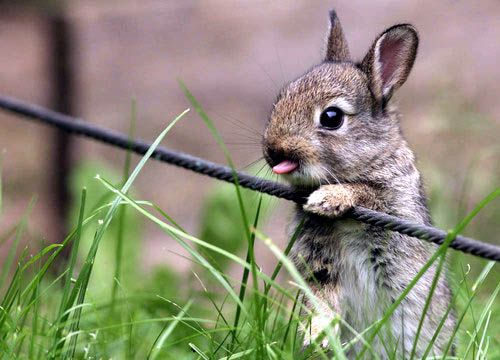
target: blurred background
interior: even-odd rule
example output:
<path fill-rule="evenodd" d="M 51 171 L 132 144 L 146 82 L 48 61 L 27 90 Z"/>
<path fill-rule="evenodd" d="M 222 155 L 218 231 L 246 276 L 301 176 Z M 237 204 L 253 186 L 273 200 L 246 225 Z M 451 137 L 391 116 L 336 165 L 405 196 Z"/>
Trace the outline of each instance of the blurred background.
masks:
<path fill-rule="evenodd" d="M 0 1 L 0 94 L 19 98 L 81 117 L 90 122 L 124 132 L 130 128 L 133 98 L 137 107 L 136 137 L 152 141 L 172 118 L 189 106 L 178 85 L 178 78 L 183 81 L 213 119 L 228 145 L 239 169 L 258 172 L 264 163 L 246 166 L 261 157 L 259 138 L 279 88 L 322 60 L 329 8 L 337 9 L 354 57 L 360 60 L 377 34 L 395 23 L 410 22 L 419 29 L 421 41 L 416 64 L 408 81 L 395 97 L 403 114 L 403 129 L 419 160 L 436 225 L 445 228 L 453 226 L 480 200 L 500 184 L 499 147 L 500 119 L 499 83 L 500 2 L 495 0 L 471 1 L 299 1 L 289 2 L 205 0 L 161 1 L 152 0 L 128 1 L 73 0 L 62 3 L 51 1 Z M 81 186 L 89 187 L 89 195 L 97 198 L 104 190 L 92 179 L 96 172 L 120 180 L 125 152 L 89 141 L 65 136 L 45 127 L 25 121 L 0 111 L 0 146 L 2 162 L 3 192 L 1 227 L 5 229 L 18 221 L 33 196 L 38 197 L 27 228 L 30 241 L 58 242 L 73 223 Z M 203 236 L 211 231 L 207 225 L 214 214 L 230 221 L 231 210 L 221 209 L 226 188 L 211 179 L 152 161 L 145 168 L 135 184 L 134 195 L 139 198 L 154 201 L 191 233 Z M 148 222 L 134 218 L 129 238 L 139 265 L 144 271 L 163 263 L 182 273 L 190 264 L 176 243 Z M 196 113 L 192 112 L 177 124 L 165 141 L 166 146 L 219 162 L 224 162 L 223 154 Z M 485 241 L 498 243 L 500 207 L 498 200 L 480 214 L 467 230 L 467 234 Z M 286 242 L 285 227 L 292 204 L 273 200 L 264 230 L 283 247 Z M 261 247 L 259 258 L 265 266 L 271 255 Z M 251 201 L 257 202 L 257 194 L 247 194 Z"/>

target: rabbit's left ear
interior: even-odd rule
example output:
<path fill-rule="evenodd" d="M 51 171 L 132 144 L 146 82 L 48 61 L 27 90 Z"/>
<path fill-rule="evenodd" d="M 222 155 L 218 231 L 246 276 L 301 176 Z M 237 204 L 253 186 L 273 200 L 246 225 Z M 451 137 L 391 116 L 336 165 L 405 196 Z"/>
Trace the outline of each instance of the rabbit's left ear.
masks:
<path fill-rule="evenodd" d="M 397 90 L 406 80 L 413 66 L 417 52 L 418 44 L 418 35 L 413 26 L 406 24 L 394 26 L 388 29 L 377 38 L 362 62 L 361 67 L 368 76 L 371 89 L 375 97 L 384 104 L 389 100 L 395 90 Z"/>
<path fill-rule="evenodd" d="M 330 27 L 327 40 L 327 49 L 325 57 L 325 61 L 350 61 L 350 55 L 348 45 L 339 20 L 334 9 L 329 12 L 330 20 Z"/>

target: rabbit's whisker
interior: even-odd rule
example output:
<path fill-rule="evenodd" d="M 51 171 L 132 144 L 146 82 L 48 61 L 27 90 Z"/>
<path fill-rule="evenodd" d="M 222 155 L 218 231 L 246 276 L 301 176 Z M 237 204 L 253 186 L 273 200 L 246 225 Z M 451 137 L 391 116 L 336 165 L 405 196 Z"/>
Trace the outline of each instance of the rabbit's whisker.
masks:
<path fill-rule="evenodd" d="M 261 161 L 265 158 L 263 157 L 259 157 L 259 158 L 242 167 L 242 170 L 245 170 Z M 266 165 L 265 163 L 264 165 Z"/>

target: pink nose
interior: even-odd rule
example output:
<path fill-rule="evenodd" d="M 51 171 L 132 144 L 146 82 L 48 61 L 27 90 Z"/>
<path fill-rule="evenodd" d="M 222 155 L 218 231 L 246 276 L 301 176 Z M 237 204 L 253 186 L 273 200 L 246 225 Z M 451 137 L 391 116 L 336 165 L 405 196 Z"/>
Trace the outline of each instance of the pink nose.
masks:
<path fill-rule="evenodd" d="M 298 163 L 288 160 L 284 160 L 272 168 L 272 171 L 277 174 L 287 174 L 292 172 L 298 167 Z"/>

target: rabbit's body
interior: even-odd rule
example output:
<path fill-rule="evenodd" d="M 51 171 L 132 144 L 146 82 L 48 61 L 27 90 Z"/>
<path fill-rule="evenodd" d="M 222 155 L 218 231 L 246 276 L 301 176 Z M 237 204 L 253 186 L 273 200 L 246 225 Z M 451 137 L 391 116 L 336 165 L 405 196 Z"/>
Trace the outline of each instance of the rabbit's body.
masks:
<path fill-rule="evenodd" d="M 275 173 L 282 174 L 297 187 L 320 187 L 310 195 L 305 208 L 297 207 L 294 225 L 304 223 L 290 255 L 297 267 L 308 280 L 317 297 L 321 300 L 306 335 L 306 341 L 316 338 L 338 313 L 345 322 L 340 329 L 342 340 L 347 341 L 370 326 L 382 316 L 408 285 L 437 248 L 433 245 L 396 233 L 386 231 L 351 220 L 339 218 L 355 204 L 425 224 L 430 222 L 424 194 L 413 154 L 402 135 L 397 112 L 390 102 L 391 94 L 406 80 L 415 58 L 418 40 L 415 30 L 409 25 L 394 26 L 379 36 L 362 63 L 352 63 L 337 17 L 332 13 L 326 61 L 285 87 L 278 97 L 264 135 L 264 155 Z M 385 358 L 396 348 L 396 353 L 406 357 L 410 354 L 435 271 L 432 265 L 392 315 L 389 328 L 383 329 L 373 345 L 373 351 Z M 421 330 L 415 355 L 422 356 L 450 304 L 450 291 L 445 279 L 440 277 Z M 430 353 L 440 354 L 449 340 L 454 324 L 453 315 L 449 314 Z M 363 344 L 359 341 L 348 353 L 355 354 Z"/>
<path fill-rule="evenodd" d="M 392 303 L 398 297 L 436 249 L 434 245 L 394 232 L 389 232 L 349 219 L 330 219 L 309 213 L 298 207 L 291 228 L 292 233 L 300 222 L 304 222 L 290 255 L 296 266 L 309 280 L 318 297 L 330 305 L 334 304 L 341 317 L 357 332 L 361 332 L 382 317 Z M 391 162 L 396 174 L 388 179 L 372 178 L 379 189 L 375 201 L 364 205 L 370 208 L 429 225 L 429 217 L 421 189 L 419 173 L 411 162 L 406 164 L 400 159 L 385 159 Z M 401 350 L 411 351 L 414 339 L 434 273 L 433 268 L 426 273 L 396 310 L 391 319 L 390 334 L 386 329 L 381 333 L 388 349 L 394 348 L 398 342 Z M 423 354 L 450 302 L 450 292 L 445 280 L 442 276 L 436 288 L 428 315 L 421 332 L 417 355 Z M 442 349 L 449 342 L 454 319 L 450 316 L 436 341 L 435 349 Z M 325 307 L 311 323 L 320 321 L 315 331 L 321 331 L 325 324 L 332 321 L 334 314 Z M 355 337 L 352 331 L 343 326 L 341 332 L 343 343 Z M 383 354 L 387 351 L 378 339 L 373 350 L 378 354 Z M 411 152 L 405 145 L 405 158 L 412 159 Z M 363 344 L 359 343 L 353 348 L 358 351 Z M 374 168 L 372 174 L 377 172 Z"/>

